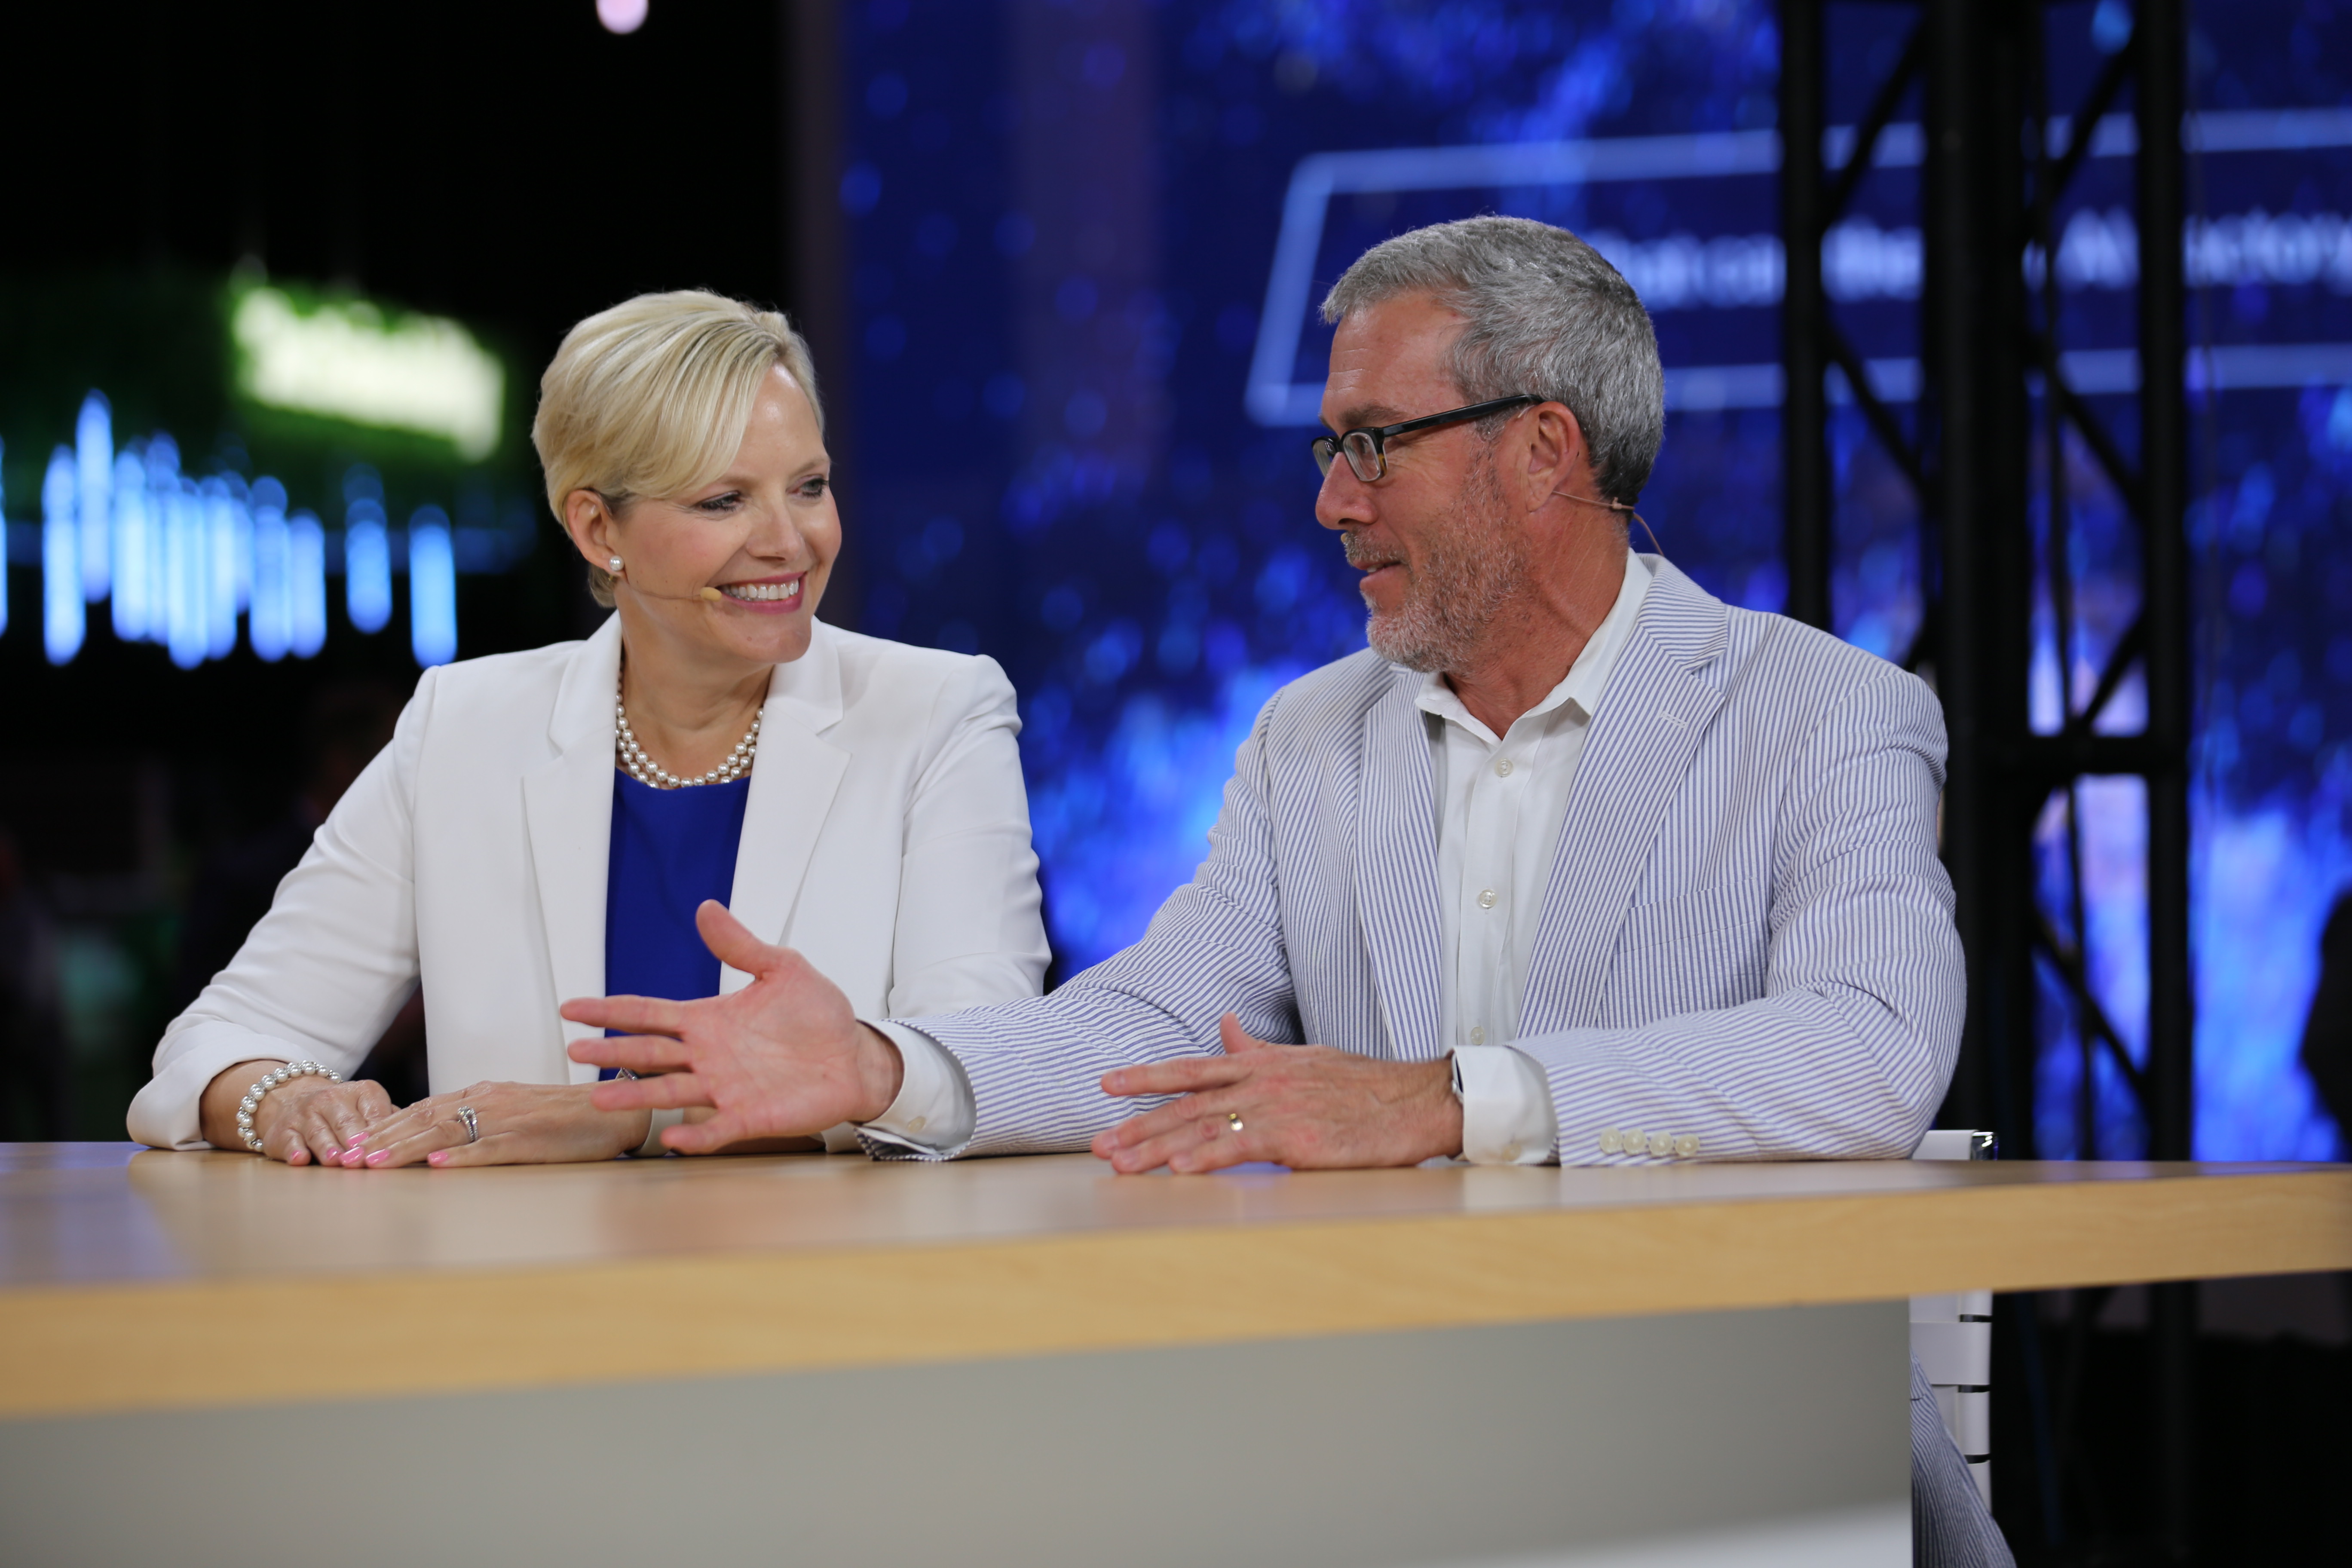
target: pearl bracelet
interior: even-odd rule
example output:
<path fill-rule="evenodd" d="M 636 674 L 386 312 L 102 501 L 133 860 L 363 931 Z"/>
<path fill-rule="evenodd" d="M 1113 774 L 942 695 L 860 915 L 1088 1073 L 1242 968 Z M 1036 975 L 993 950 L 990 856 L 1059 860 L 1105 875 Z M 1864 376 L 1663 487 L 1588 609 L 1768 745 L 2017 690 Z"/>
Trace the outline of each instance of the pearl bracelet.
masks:
<path fill-rule="evenodd" d="M 343 1082 L 341 1075 L 314 1061 L 301 1060 L 281 1065 L 256 1082 L 240 1101 L 236 1115 L 237 1129 L 247 1147 L 253 1152 L 263 1153 L 266 1149 L 255 1131 L 255 1115 L 263 1098 L 271 1090 L 292 1079 L 304 1076 L 319 1076 L 331 1082 Z"/>

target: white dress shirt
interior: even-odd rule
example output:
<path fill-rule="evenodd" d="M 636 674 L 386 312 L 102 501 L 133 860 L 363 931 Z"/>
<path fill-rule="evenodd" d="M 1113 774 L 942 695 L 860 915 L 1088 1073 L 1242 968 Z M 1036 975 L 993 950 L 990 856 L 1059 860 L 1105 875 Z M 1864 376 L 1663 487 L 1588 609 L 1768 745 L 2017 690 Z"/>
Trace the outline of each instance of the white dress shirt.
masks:
<path fill-rule="evenodd" d="M 1629 638 L 1654 578 L 1642 558 L 1628 550 L 1622 583 L 1613 605 L 1559 684 L 1498 738 L 1469 711 L 1442 675 L 1430 674 L 1416 703 L 1429 718 L 1443 934 L 1441 1012 L 1464 1109 L 1464 1156 L 1474 1163 L 1544 1163 L 1557 1158 L 1557 1121 L 1547 1079 L 1535 1061 L 1508 1046 L 1516 1035 L 1532 949 L 1578 761 L 1612 668 Z M 897 1100 L 866 1129 L 896 1142 L 952 1156 L 970 1140 L 974 1123 L 973 1096 L 960 1063 L 930 1037 L 903 1024 L 877 1023 L 906 1059 L 905 1079 Z"/>
<path fill-rule="evenodd" d="M 1629 550 L 1621 590 L 1612 608 L 1558 686 L 1498 737 L 1470 712 L 1442 675 L 1430 674 L 1415 701 L 1430 720 L 1443 946 L 1442 1028 L 1454 1053 L 1457 1087 L 1464 1100 L 1464 1156 L 1475 1163 L 1544 1163 L 1556 1157 L 1557 1130 L 1549 1089 L 1536 1062 L 1507 1046 L 1517 1037 L 1528 972 L 1577 763 L 1611 671 L 1628 639 L 1652 581 L 1649 568 Z"/>

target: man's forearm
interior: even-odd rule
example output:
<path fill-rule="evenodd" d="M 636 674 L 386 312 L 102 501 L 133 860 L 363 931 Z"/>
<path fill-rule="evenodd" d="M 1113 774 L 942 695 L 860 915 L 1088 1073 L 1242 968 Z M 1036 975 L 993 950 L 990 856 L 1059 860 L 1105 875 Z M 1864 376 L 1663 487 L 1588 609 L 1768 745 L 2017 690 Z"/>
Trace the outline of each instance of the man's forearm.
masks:
<path fill-rule="evenodd" d="M 1950 1052 L 1940 1041 L 1946 1020 L 1894 1015 L 1876 996 L 1894 988 L 1883 985 L 1845 997 L 1837 986 L 1801 989 L 1723 1009 L 1685 1015 L 1631 1029 L 1578 1029 L 1516 1043 L 1545 1070 L 1557 1119 L 1558 1148 L 1562 1163 L 1614 1163 L 1617 1159 L 1902 1158 L 1933 1115 L 1950 1071 Z"/>

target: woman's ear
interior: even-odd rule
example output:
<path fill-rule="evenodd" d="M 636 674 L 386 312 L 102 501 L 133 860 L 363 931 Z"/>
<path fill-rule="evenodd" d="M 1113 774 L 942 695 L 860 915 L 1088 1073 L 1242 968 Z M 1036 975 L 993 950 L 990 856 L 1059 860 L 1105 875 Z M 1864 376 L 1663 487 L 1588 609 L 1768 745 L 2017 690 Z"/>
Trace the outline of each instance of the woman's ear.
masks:
<path fill-rule="evenodd" d="M 613 519 L 603 497 L 593 490 L 580 488 L 566 495 L 562 521 L 576 549 L 591 566 L 606 568 L 611 558 L 619 552 L 611 532 Z"/>

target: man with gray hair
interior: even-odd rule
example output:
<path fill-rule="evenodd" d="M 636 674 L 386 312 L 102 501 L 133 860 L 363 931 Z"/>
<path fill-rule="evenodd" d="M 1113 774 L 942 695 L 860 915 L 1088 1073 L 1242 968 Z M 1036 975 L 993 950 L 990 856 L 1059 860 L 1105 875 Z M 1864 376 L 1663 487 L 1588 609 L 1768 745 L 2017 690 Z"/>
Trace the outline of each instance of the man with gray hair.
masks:
<path fill-rule="evenodd" d="M 567 1018 L 652 1037 L 579 1040 L 574 1058 L 658 1076 L 601 1087 L 600 1106 L 716 1105 L 714 1119 L 665 1134 L 681 1151 L 855 1123 L 877 1157 L 924 1159 L 1088 1148 L 1120 1172 L 1198 1172 L 1255 1160 L 1298 1167 L 1405 1165 L 1441 1156 L 1479 1163 L 1612 1164 L 1907 1156 L 1930 1121 L 1954 1066 L 1964 1005 L 1961 958 L 1936 836 L 1946 741 L 1934 696 L 1902 669 L 1785 618 L 1726 606 L 1663 558 L 1630 551 L 1626 523 L 1664 437 L 1663 379 L 1650 320 L 1625 280 L 1574 235 L 1528 220 L 1486 216 L 1404 233 L 1367 252 L 1334 287 L 1317 516 L 1360 573 L 1370 647 L 1276 691 L 1240 749 L 1206 859 L 1133 946 L 1039 998 L 934 1018 L 863 1022 L 810 966 L 705 905 L 702 929 L 725 961 L 758 977 L 735 995 L 680 1005 L 625 997 L 567 1005 Z M 1982 1551 L 1930 1552 L 1936 1561 L 2006 1561 L 1995 1533 Z"/>

